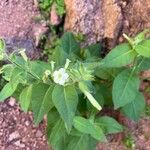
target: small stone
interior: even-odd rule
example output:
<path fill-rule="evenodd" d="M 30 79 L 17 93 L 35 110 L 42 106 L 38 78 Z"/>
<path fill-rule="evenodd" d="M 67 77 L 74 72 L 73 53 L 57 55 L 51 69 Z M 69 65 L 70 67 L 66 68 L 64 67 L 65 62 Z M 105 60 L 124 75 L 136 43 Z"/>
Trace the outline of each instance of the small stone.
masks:
<path fill-rule="evenodd" d="M 19 147 L 22 148 L 26 147 L 24 146 L 26 145 L 20 142 L 21 141 L 16 141 L 14 144 Z"/>
<path fill-rule="evenodd" d="M 9 135 L 9 141 L 11 141 L 15 139 L 20 137 L 19 133 L 17 132 L 19 131 L 16 131 L 12 133 Z"/>
<path fill-rule="evenodd" d="M 40 138 L 41 136 L 42 138 L 43 134 L 39 129 L 36 133 L 36 137 Z"/>
<path fill-rule="evenodd" d="M 30 121 L 26 120 L 28 121 L 25 121 L 25 125 L 28 126 L 30 125 Z"/>
<path fill-rule="evenodd" d="M 9 105 L 13 107 L 15 105 L 16 101 L 15 99 L 11 97 L 8 103 Z"/>

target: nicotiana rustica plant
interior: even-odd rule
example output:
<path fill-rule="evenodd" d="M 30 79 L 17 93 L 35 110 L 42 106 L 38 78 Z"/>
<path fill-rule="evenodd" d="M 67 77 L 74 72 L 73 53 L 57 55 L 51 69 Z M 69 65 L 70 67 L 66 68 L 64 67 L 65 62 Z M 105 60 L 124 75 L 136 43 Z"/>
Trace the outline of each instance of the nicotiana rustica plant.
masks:
<path fill-rule="evenodd" d="M 145 106 L 145 102 L 143 94 L 139 91 L 140 81 L 143 79 L 138 76 L 142 71 L 150 69 L 150 40 L 146 35 L 150 30 L 145 30 L 133 38 L 131 38 L 124 34 L 124 36 L 127 40 L 127 43 L 120 44 L 111 50 L 105 58 L 100 58 L 100 52 L 101 46 L 98 44 L 91 45 L 85 48 L 81 48 L 72 33 L 65 33 L 54 50 L 50 62 L 45 62 L 37 60 L 33 61 L 27 57 L 24 50 L 17 50 L 8 55 L 5 47 L 5 43 L 1 38 L 0 45 L 0 60 L 8 63 L 2 66 L 1 71 L 2 77 L 6 80 L 6 84 L 0 92 L 0 101 L 2 102 L 11 96 L 15 97 L 23 111 L 33 111 L 34 117 L 34 122 L 37 126 L 42 121 L 44 116 L 47 115 L 47 137 L 50 144 L 54 150 L 91 150 L 96 148 L 96 142 L 106 142 L 107 140 L 106 135 L 121 132 L 123 131 L 123 127 L 113 118 L 109 116 L 103 116 L 100 112 L 108 106 L 117 109 L 129 118 L 136 121 L 140 118 Z"/>

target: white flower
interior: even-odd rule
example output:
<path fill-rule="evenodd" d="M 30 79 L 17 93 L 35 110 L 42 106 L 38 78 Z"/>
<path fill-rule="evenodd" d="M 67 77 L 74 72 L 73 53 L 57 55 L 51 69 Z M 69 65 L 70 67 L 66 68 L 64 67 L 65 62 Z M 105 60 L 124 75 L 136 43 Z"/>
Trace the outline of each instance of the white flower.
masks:
<path fill-rule="evenodd" d="M 67 81 L 69 77 L 69 76 L 64 68 L 60 68 L 59 70 L 54 71 L 53 76 L 54 82 L 61 85 L 64 85 Z"/>

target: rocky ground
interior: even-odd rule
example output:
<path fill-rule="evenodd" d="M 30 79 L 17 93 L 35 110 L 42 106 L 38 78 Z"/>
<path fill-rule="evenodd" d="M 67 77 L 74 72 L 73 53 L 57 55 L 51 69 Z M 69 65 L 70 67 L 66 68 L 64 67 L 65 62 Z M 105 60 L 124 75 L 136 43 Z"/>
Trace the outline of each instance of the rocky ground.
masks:
<path fill-rule="evenodd" d="M 86 0 L 83 0 L 81 4 L 82 8 L 75 9 L 78 11 L 82 10 L 81 16 L 72 16 L 77 13 L 68 14 L 65 24 L 66 30 L 82 31 L 86 33 L 89 37 L 95 40 L 104 38 L 106 43 L 110 41 L 112 46 L 118 39 L 120 43 L 123 40 L 121 36 L 123 32 L 127 33 L 130 35 L 134 35 L 138 32 L 146 28 L 150 27 L 150 19 L 149 15 L 150 9 L 150 0 L 123 0 L 119 1 L 109 0 L 104 1 L 103 6 L 103 10 L 94 5 L 95 11 L 93 11 L 91 6 L 84 10 Z M 42 21 L 34 21 L 41 15 L 37 6 L 37 0 L 0 0 L 0 37 L 5 38 L 7 43 L 8 47 L 12 48 L 21 47 L 26 48 L 31 58 L 38 58 L 41 53 L 37 47 L 39 40 L 41 34 L 47 31 L 46 23 Z M 45 122 L 41 123 L 37 128 L 33 124 L 33 120 L 32 113 L 25 113 L 21 111 L 15 100 L 11 98 L 5 102 L 0 104 L 0 150 L 49 150 L 45 135 Z M 150 120 L 148 116 L 144 116 L 144 118 L 137 123 L 130 122 L 129 124 L 126 124 L 129 128 L 125 130 L 123 138 L 123 142 L 115 140 L 120 136 L 111 138 L 109 143 L 105 144 L 99 144 L 96 150 L 126 150 L 128 144 L 132 149 L 139 150 L 150 150 Z M 89 11 L 94 14 L 96 11 L 96 16 L 94 19 L 90 14 L 86 19 L 87 23 L 85 25 L 84 18 Z M 73 12 L 76 7 L 72 6 L 73 1 L 65 0 L 66 3 L 69 3 L 67 9 L 71 8 Z M 99 24 L 91 24 L 87 24 L 91 17 L 96 23 L 102 19 L 104 21 Z M 150 105 L 150 98 L 146 95 L 147 100 Z M 117 32 L 117 37 L 114 42 L 114 40 L 112 40 Z M 102 18 L 101 14 L 103 12 L 105 18 Z M 77 5 L 80 0 L 73 4 Z M 78 23 L 74 26 L 74 22 Z M 70 20 L 69 18 L 75 18 Z M 88 31 L 86 27 L 89 27 Z M 91 26 L 92 30 L 89 30 Z M 150 76 L 149 72 L 148 74 L 149 78 Z M 111 17 L 112 14 L 114 18 Z M 102 6 L 102 3 L 99 4 Z"/>

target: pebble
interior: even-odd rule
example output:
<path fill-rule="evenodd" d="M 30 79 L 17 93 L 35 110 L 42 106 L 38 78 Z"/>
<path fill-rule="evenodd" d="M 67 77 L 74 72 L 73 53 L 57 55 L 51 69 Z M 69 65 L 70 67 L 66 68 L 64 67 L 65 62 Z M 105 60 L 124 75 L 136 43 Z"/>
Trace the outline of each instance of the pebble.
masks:
<path fill-rule="evenodd" d="M 37 137 L 39 138 L 43 136 L 43 133 L 39 130 L 37 130 L 36 134 L 36 138 Z"/>
<path fill-rule="evenodd" d="M 14 106 L 16 102 L 15 99 L 11 97 L 8 103 L 9 105 L 13 107 Z"/>
<path fill-rule="evenodd" d="M 21 141 L 16 141 L 14 144 L 19 147 L 22 148 L 26 147 L 24 146 L 26 145 L 20 142 Z"/>
<path fill-rule="evenodd" d="M 30 125 L 30 121 L 26 120 L 28 121 L 25 121 L 25 125 L 28 126 Z"/>
<path fill-rule="evenodd" d="M 14 132 L 9 135 L 9 141 L 11 141 L 15 139 L 20 137 L 19 132 L 17 131 Z"/>

